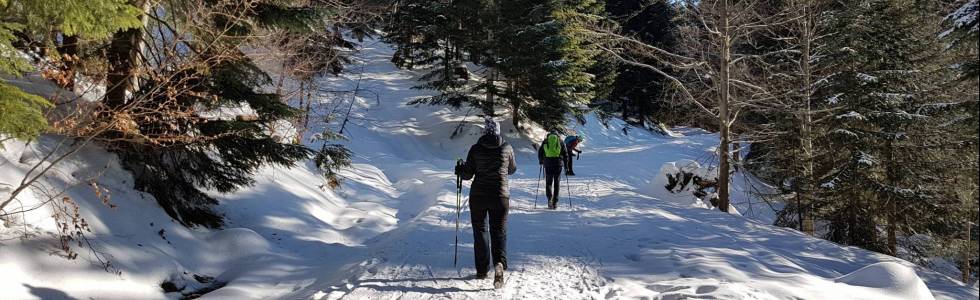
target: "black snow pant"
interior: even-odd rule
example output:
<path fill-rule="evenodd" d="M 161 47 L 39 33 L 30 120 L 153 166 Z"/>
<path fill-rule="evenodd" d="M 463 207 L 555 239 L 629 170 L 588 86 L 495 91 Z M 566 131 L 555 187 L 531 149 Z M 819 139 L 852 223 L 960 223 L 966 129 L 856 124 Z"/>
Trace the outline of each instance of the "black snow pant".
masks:
<path fill-rule="evenodd" d="M 560 191 L 560 181 L 562 169 L 562 166 L 546 166 L 545 169 L 546 196 L 548 200 L 548 207 L 553 209 L 557 208 Z"/>
<path fill-rule="evenodd" d="M 487 274 L 490 267 L 491 257 L 494 263 L 502 263 L 505 269 L 507 268 L 506 253 L 506 224 L 508 212 L 507 208 L 501 209 L 471 208 L 471 220 L 473 229 L 474 243 L 475 268 L 478 274 Z M 487 221 L 489 218 L 489 225 Z"/>

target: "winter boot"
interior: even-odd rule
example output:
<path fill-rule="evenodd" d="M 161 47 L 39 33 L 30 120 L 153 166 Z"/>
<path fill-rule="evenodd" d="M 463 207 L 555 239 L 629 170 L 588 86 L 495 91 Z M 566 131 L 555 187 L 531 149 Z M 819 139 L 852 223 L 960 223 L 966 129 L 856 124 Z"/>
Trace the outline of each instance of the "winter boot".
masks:
<path fill-rule="evenodd" d="M 504 268 L 502 264 L 503 263 L 496 263 L 494 269 L 495 272 L 494 277 L 494 287 L 495 289 L 499 289 L 503 287 L 504 285 Z"/>

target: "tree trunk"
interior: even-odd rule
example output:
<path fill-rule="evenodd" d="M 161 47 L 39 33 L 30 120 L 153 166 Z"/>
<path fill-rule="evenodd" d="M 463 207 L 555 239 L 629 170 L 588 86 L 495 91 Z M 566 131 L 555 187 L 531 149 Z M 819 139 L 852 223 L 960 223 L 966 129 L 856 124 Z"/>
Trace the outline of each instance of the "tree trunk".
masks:
<path fill-rule="evenodd" d="M 114 34 L 111 42 L 107 50 L 107 60 L 110 64 L 108 73 L 106 79 L 107 90 L 105 96 L 105 104 L 111 108 L 117 108 L 123 106 L 127 101 L 127 93 L 135 88 L 135 84 L 134 80 L 138 57 L 138 40 L 141 33 L 141 29 L 129 29 Z"/>
<path fill-rule="evenodd" d="M 513 103 L 512 101 L 512 123 L 515 129 L 520 129 L 519 120 L 519 114 L 520 104 L 518 101 L 514 101 Z"/>
<path fill-rule="evenodd" d="M 798 221 L 798 228 L 801 232 L 805 232 L 804 222 L 804 218 L 802 206 L 802 202 L 801 197 L 802 197 L 802 193 L 799 188 L 797 188 L 796 195 L 796 210 Z"/>
<path fill-rule="evenodd" d="M 485 115 L 492 118 L 496 116 L 495 111 L 495 95 L 496 91 L 495 84 L 496 74 L 495 70 L 497 53 L 494 40 L 494 31 L 491 29 L 487 31 L 487 44 L 492 46 L 491 47 L 488 52 L 489 63 L 488 64 L 487 88 L 486 103 L 483 109 Z M 494 21 L 494 26 L 500 23 L 498 7 L 494 0 L 489 2 L 489 7 L 495 10 L 494 15 L 496 17 Z"/>
<path fill-rule="evenodd" d="M 813 231 L 812 220 L 809 215 L 812 203 L 813 183 L 815 179 L 813 177 L 814 172 L 813 159 L 814 154 L 813 143 L 813 138 L 811 130 L 813 125 L 812 108 L 812 101 L 813 93 L 810 55 L 812 50 L 811 43 L 813 39 L 811 28 L 812 14 L 808 6 L 809 2 L 805 2 L 802 8 L 803 19 L 801 21 L 801 27 L 802 55 L 800 59 L 800 65 L 802 76 L 801 90 L 803 91 L 803 98 L 805 105 L 803 116 L 802 116 L 800 140 L 803 156 L 803 181 L 798 192 L 800 200 L 798 206 L 798 213 L 801 223 L 807 223 L 811 226 L 804 226 L 804 232 L 812 235 Z"/>
<path fill-rule="evenodd" d="M 622 99 L 622 103 L 620 108 L 621 110 L 621 116 L 622 120 L 628 124 L 630 124 L 629 117 L 629 112 L 628 114 L 630 102 L 629 97 L 623 97 Z"/>
<path fill-rule="evenodd" d="M 971 274 L 971 266 L 970 264 L 972 243 L 971 239 L 972 235 L 972 226 L 968 220 L 965 227 L 965 233 L 963 254 L 962 271 L 962 282 L 969 285 Z"/>
<path fill-rule="evenodd" d="M 487 88 L 486 103 L 484 104 L 483 111 L 486 116 L 491 117 L 495 117 L 495 93 L 496 95 L 495 80 L 496 72 L 491 68 L 487 77 Z"/>
<path fill-rule="evenodd" d="M 729 145 L 727 117 L 721 120 L 723 124 L 720 133 L 720 147 L 718 148 L 719 154 L 719 162 L 718 191 L 719 209 L 724 212 L 729 212 L 730 197 L 729 192 L 729 174 L 730 166 L 728 149 Z M 722 116 L 727 116 L 727 112 L 723 107 L 722 111 L 725 111 Z"/>
<path fill-rule="evenodd" d="M 309 131 L 312 100 L 312 92 L 315 88 L 311 80 L 307 81 L 301 81 L 299 88 L 299 100 L 298 107 L 303 108 L 303 113 L 297 117 L 297 122 L 298 126 L 296 136 L 293 137 L 293 144 L 301 144 L 306 132 Z"/>
<path fill-rule="evenodd" d="M 729 212 L 730 197 L 729 194 L 729 174 L 730 164 L 729 155 L 730 143 L 729 128 L 730 124 L 729 117 L 729 96 L 730 77 L 729 70 L 731 62 L 730 47 L 730 32 L 728 15 L 729 13 L 728 1 L 726 0 L 721 8 L 722 12 L 723 25 L 720 34 L 721 42 L 720 83 L 720 92 L 718 100 L 719 110 L 718 120 L 719 126 L 720 143 L 718 148 L 719 154 L 718 200 L 720 210 L 724 212 Z"/>
<path fill-rule="evenodd" d="M 897 248 L 898 212 L 897 199 L 896 199 L 890 195 L 885 200 L 887 201 L 886 210 L 886 220 L 887 248 L 890 255 L 895 256 L 897 255 Z M 893 155 L 894 147 L 892 141 L 888 141 L 885 146 L 885 168 L 887 183 L 893 187 L 897 186 L 898 182 L 898 178 L 895 177 L 894 165 L 897 164 Z"/>
<path fill-rule="evenodd" d="M 887 229 L 887 236 L 888 250 L 890 255 L 895 256 L 897 255 L 897 221 L 895 216 L 896 212 L 895 213 L 896 208 L 894 202 L 889 200 L 887 221 L 888 223 L 886 227 Z"/>
<path fill-rule="evenodd" d="M 142 40 L 143 28 L 138 27 L 120 31 L 115 33 L 106 51 L 106 58 L 109 65 L 106 81 L 106 91 L 104 103 L 110 108 L 117 108 L 126 104 L 127 100 L 127 94 L 135 90 L 138 86 L 136 74 L 139 64 L 142 47 Z M 142 8 L 146 12 L 148 2 L 144 0 L 131 0 L 133 5 Z M 145 23 L 147 19 L 145 15 L 141 17 Z"/>
<path fill-rule="evenodd" d="M 456 80 L 454 74 L 455 70 L 455 66 L 453 66 L 453 61 L 451 58 L 453 55 L 451 46 L 448 39 L 444 42 L 443 55 L 443 60 L 442 58 L 443 66 L 443 81 L 447 81 L 452 82 Z"/>
<path fill-rule="evenodd" d="M 521 129 L 520 124 L 520 117 L 521 102 L 515 97 L 511 97 L 512 117 L 512 123 L 515 129 Z M 513 79 L 512 80 L 507 81 L 507 90 L 508 94 L 513 95 L 514 87 Z"/>

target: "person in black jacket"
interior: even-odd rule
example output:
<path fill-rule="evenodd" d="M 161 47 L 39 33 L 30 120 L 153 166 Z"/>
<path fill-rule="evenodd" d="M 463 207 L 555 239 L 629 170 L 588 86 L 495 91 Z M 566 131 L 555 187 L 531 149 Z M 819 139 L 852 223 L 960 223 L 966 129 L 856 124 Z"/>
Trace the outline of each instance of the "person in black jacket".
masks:
<path fill-rule="evenodd" d="M 469 205 L 474 238 L 475 263 L 478 279 L 486 278 L 490 261 L 488 254 L 492 255 L 495 272 L 494 284 L 498 289 L 503 282 L 503 270 L 507 269 L 506 250 L 506 224 L 509 207 L 509 190 L 507 176 L 515 173 L 517 168 L 513 149 L 500 135 L 499 123 L 489 118 L 485 122 L 484 134 L 479 139 L 477 143 L 471 147 L 464 163 L 456 167 L 456 173 L 466 180 L 474 179 L 470 191 Z M 488 227 L 487 220 L 489 216 L 489 238 L 487 234 Z"/>
<path fill-rule="evenodd" d="M 559 186 L 563 165 L 566 160 L 568 154 L 563 141 L 560 138 L 557 133 L 550 132 L 540 146 L 538 150 L 538 155 L 539 165 L 543 165 L 545 177 L 546 196 L 548 200 L 548 209 L 557 209 L 559 194 Z"/>

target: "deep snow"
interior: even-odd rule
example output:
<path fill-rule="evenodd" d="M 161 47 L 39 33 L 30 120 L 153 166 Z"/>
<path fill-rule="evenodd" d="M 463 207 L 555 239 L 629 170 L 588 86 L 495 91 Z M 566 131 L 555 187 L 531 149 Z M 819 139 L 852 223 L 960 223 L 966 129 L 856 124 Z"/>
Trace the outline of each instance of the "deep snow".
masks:
<path fill-rule="evenodd" d="M 773 215 L 766 204 L 752 203 L 746 193 L 753 178 L 739 173 L 735 178 L 735 201 L 742 216 L 711 211 L 687 192 L 675 194 L 664 190 L 661 171 L 693 162 L 710 166 L 716 136 L 699 130 L 680 128 L 676 137 L 635 130 L 623 136 L 621 123 L 614 120 L 606 127 L 593 117 L 572 129 L 585 138 L 582 159 L 575 162 L 578 176 L 568 178 L 570 197 L 563 190 L 560 210 L 545 211 L 541 195 L 534 210 L 538 171 L 532 140 L 544 135 L 539 129 L 527 137 L 513 131 L 508 120 L 502 120 L 505 138 L 514 145 L 520 170 L 511 180 L 512 208 L 509 225 L 509 270 L 505 289 L 493 290 L 490 281 L 472 280 L 472 239 L 466 210 L 460 232 L 460 267 L 452 267 L 455 208 L 453 164 L 476 139 L 482 122 L 470 115 L 462 135 L 448 139 L 466 112 L 439 107 L 415 107 L 404 104 L 426 93 L 412 88 L 419 73 L 399 70 L 388 62 L 392 50 L 382 43 L 368 43 L 351 70 L 364 72 L 354 117 L 345 130 L 356 164 L 341 173 L 345 179 L 342 190 L 322 189 L 323 182 L 310 165 L 262 170 L 255 187 L 221 197 L 220 209 L 227 217 L 227 230 L 185 229 L 169 219 L 149 196 L 132 190 L 132 180 L 111 155 L 92 146 L 65 163 L 44 182 L 54 187 L 70 186 L 65 194 L 80 203 L 84 216 L 92 226 L 96 251 L 113 262 L 123 275 L 110 274 L 90 262 L 93 252 L 82 247 L 80 260 L 69 261 L 51 253 L 57 242 L 48 232 L 54 229 L 49 210 L 39 209 L 14 216 L 0 231 L 0 299 L 159 299 L 180 297 L 177 293 L 164 294 L 158 285 L 167 279 L 188 287 L 187 291 L 203 287 L 192 278 L 194 274 L 211 276 L 228 285 L 204 295 L 203 299 L 613 299 L 636 298 L 671 299 L 930 299 L 977 299 L 977 289 L 905 261 L 851 247 L 843 247 L 787 229 L 765 225 Z M 0 161 L 0 183 L 18 182 L 38 155 L 37 149 L 55 146 L 59 139 L 47 136 L 39 143 L 6 142 Z M 115 209 L 102 204 L 87 184 L 90 179 L 109 189 Z M 325 82 L 333 90 L 351 89 L 357 73 Z M 30 207 L 48 197 L 38 190 L 23 194 L 19 205 Z M 22 239 L 23 232 L 41 233 Z M 0 197 L 10 192 L 0 185 Z"/>

